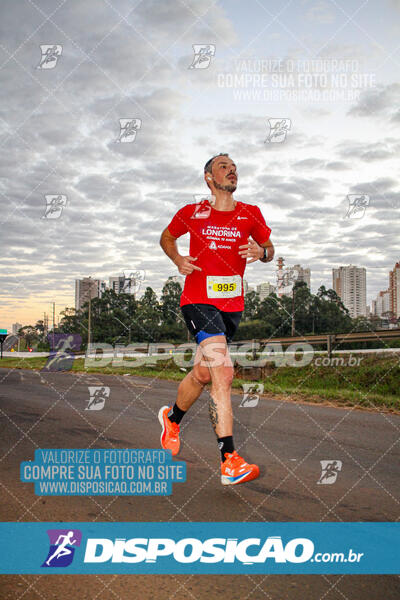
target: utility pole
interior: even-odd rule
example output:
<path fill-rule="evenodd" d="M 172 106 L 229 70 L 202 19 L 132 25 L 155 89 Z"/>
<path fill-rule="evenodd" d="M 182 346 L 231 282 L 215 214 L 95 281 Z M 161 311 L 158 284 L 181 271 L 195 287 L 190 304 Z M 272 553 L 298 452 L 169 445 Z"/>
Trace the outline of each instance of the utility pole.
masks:
<path fill-rule="evenodd" d="M 52 303 L 53 307 L 53 324 L 52 341 L 52 346 L 53 352 L 55 349 L 55 302 Z"/>
<path fill-rule="evenodd" d="M 295 284 L 293 285 L 292 296 L 292 311 L 291 330 L 291 336 L 294 337 L 295 335 Z"/>
<path fill-rule="evenodd" d="M 48 316 L 44 311 L 43 328 L 43 339 L 45 340 L 47 339 L 48 329 Z"/>

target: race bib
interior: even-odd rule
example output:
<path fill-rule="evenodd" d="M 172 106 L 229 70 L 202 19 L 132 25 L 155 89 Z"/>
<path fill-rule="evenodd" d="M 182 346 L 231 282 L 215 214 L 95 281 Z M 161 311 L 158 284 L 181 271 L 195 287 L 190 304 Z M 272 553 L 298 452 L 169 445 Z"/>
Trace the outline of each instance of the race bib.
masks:
<path fill-rule="evenodd" d="M 233 298 L 241 295 L 242 291 L 242 284 L 240 275 L 235 275 L 233 276 L 207 276 L 207 294 L 208 298 Z"/>

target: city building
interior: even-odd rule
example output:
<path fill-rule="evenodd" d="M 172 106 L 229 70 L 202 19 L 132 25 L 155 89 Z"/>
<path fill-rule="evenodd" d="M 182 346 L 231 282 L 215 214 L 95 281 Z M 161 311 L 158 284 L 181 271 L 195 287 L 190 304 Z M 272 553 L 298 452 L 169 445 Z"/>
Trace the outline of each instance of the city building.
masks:
<path fill-rule="evenodd" d="M 275 292 L 275 286 L 274 286 L 268 282 L 264 282 L 256 286 L 256 290 L 258 293 L 261 301 L 263 300 L 272 293 Z"/>
<path fill-rule="evenodd" d="M 373 301 L 375 309 L 374 315 L 380 317 L 386 316 L 390 311 L 390 294 L 388 289 L 384 291 L 380 291 L 375 301 Z"/>
<path fill-rule="evenodd" d="M 13 324 L 12 325 L 12 334 L 15 335 L 19 332 L 18 331 L 22 326 L 23 325 L 17 322 Z"/>
<path fill-rule="evenodd" d="M 309 268 L 303 268 L 299 263 L 291 267 L 285 266 L 283 257 L 278 257 L 277 262 L 278 267 L 276 272 L 277 278 L 277 283 L 276 288 L 278 296 L 281 297 L 284 295 L 291 295 L 294 284 L 296 281 L 301 282 L 305 282 L 309 289 L 311 288 L 311 272 Z"/>
<path fill-rule="evenodd" d="M 300 282 L 305 282 L 310 290 L 312 285 L 310 284 L 311 278 L 311 272 L 309 268 L 304 268 L 297 264 L 292 267 L 288 267 L 289 275 L 289 280 L 294 280 Z"/>
<path fill-rule="evenodd" d="M 366 316 L 366 268 L 350 265 L 332 269 L 333 285 L 333 289 L 341 299 L 344 305 L 349 311 L 351 317 L 355 318 L 359 316 Z"/>
<path fill-rule="evenodd" d="M 119 275 L 121 276 L 115 276 L 109 277 L 109 289 L 114 291 L 117 294 L 123 293 L 124 289 L 125 279 L 124 275 Z"/>
<path fill-rule="evenodd" d="M 254 287 L 253 287 L 249 285 L 247 280 L 243 279 L 243 291 L 244 295 L 252 291 L 255 291 Z"/>
<path fill-rule="evenodd" d="M 89 294 L 92 299 L 95 298 L 101 297 L 102 291 L 104 289 L 104 285 L 102 281 L 97 279 L 93 279 L 89 277 L 84 278 L 75 280 L 75 310 L 81 310 L 83 306 L 89 299 Z"/>
<path fill-rule="evenodd" d="M 397 262 L 394 267 L 392 271 L 389 272 L 389 289 L 388 289 L 390 300 L 390 306 L 389 310 L 392 312 L 394 317 L 396 318 L 400 317 L 400 262 Z"/>
<path fill-rule="evenodd" d="M 137 270 L 135 271 L 127 271 L 121 275 L 109 277 L 109 289 L 113 290 L 117 294 L 123 293 L 127 294 L 131 294 L 135 296 L 138 294 L 142 283 L 145 277 L 145 271 Z"/>
<path fill-rule="evenodd" d="M 394 266 L 393 270 L 389 272 L 389 285 L 388 290 L 380 291 L 376 299 L 372 301 L 371 308 L 372 315 L 384 318 L 400 318 L 400 262 L 397 262 Z"/>

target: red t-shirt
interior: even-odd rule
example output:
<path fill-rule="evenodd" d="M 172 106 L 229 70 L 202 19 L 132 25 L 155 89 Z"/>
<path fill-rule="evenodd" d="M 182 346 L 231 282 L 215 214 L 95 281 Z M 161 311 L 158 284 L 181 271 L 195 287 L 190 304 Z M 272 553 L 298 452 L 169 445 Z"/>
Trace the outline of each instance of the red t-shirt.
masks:
<path fill-rule="evenodd" d="M 243 286 L 243 276 L 247 260 L 239 255 L 239 246 L 247 243 L 250 235 L 260 246 L 269 239 L 271 230 L 266 224 L 260 209 L 256 206 L 238 202 L 234 210 L 228 211 L 216 211 L 207 199 L 199 203 L 187 204 L 177 212 L 168 226 L 168 230 L 174 238 L 178 238 L 186 233 L 190 232 L 190 256 L 198 258 L 193 264 L 201 268 L 201 271 L 194 270 L 191 274 L 186 276 L 184 288 L 181 296 L 180 305 L 203 303 L 213 305 L 225 312 L 241 311 L 244 309 Z"/>

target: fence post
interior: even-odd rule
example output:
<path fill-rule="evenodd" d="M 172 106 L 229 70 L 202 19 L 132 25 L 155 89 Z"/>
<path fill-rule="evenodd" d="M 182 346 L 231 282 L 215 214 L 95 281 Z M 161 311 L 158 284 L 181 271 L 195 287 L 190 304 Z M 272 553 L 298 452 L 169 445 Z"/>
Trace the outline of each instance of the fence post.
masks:
<path fill-rule="evenodd" d="M 328 334 L 327 337 L 327 352 L 328 358 L 331 358 L 332 350 L 332 336 Z"/>

